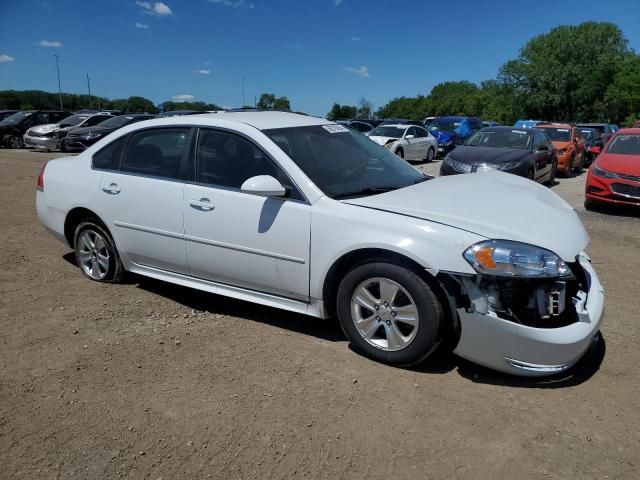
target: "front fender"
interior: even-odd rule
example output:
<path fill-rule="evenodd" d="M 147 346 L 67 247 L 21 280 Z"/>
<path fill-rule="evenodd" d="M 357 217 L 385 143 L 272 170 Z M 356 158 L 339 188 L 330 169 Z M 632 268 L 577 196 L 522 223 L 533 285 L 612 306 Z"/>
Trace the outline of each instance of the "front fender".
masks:
<path fill-rule="evenodd" d="M 325 280 L 332 266 L 345 255 L 356 250 L 369 249 L 386 250 L 407 257 L 434 275 L 441 270 L 472 274 L 475 273 L 462 256 L 464 249 L 485 238 L 476 234 L 445 225 L 407 216 L 344 203 L 324 196 L 312 206 L 310 285 L 310 296 L 317 299 L 321 299 Z"/>

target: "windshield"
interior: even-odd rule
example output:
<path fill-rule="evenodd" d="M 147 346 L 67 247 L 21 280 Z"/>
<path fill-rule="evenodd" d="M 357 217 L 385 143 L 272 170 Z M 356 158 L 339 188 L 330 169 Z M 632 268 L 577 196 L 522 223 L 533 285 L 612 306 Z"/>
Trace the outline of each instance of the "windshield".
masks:
<path fill-rule="evenodd" d="M 370 136 L 376 136 L 394 138 L 401 138 L 407 128 L 405 127 L 380 126 L 371 131 Z"/>
<path fill-rule="evenodd" d="M 4 122 L 12 124 L 17 124 L 19 123 L 29 116 L 30 116 L 35 112 L 33 111 L 22 111 L 13 114 L 8 117 L 4 120 Z"/>
<path fill-rule="evenodd" d="M 405 187 L 427 179 L 424 175 L 400 158 L 362 135 L 344 127 L 335 125 L 271 129 L 262 131 L 280 147 L 325 194 L 333 198 L 345 198 L 349 196 L 362 196 Z"/>
<path fill-rule="evenodd" d="M 531 146 L 532 131 L 502 129 L 496 130 L 484 129 L 473 134 L 465 143 L 464 145 L 503 148 L 524 149 L 529 150 Z"/>
<path fill-rule="evenodd" d="M 74 126 L 79 124 L 85 120 L 90 116 L 88 115 L 84 115 L 77 114 L 67 117 L 58 123 L 62 126 Z"/>
<path fill-rule="evenodd" d="M 446 119 L 435 119 L 429 124 L 428 129 L 431 131 L 438 130 L 448 132 L 453 132 L 460 126 L 461 122 L 460 120 Z"/>
<path fill-rule="evenodd" d="M 605 133 L 605 126 L 603 125 L 591 125 L 587 126 L 583 126 L 586 127 L 596 130 L 600 136 Z M 581 127 L 581 125 L 578 125 L 578 127 Z"/>
<path fill-rule="evenodd" d="M 593 140 L 594 136 L 594 132 L 590 129 L 582 129 L 581 131 L 581 135 L 584 140 L 588 140 L 589 141 Z"/>
<path fill-rule="evenodd" d="M 616 135 L 607 147 L 607 153 L 615 154 L 640 156 L 640 134 L 623 134 L 621 135 Z"/>
<path fill-rule="evenodd" d="M 130 116 L 122 116 L 117 116 L 104 121 L 99 124 L 100 127 L 114 128 L 118 128 L 123 126 L 136 117 Z"/>
<path fill-rule="evenodd" d="M 565 142 L 569 142 L 571 138 L 571 133 L 570 129 L 564 128 L 544 128 L 543 130 L 549 137 L 553 141 Z"/>

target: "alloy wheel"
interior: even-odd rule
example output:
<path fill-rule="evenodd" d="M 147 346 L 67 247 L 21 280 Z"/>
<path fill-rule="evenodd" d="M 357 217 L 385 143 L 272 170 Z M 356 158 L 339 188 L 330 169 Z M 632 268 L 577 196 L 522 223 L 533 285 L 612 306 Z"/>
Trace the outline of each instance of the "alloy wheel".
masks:
<path fill-rule="evenodd" d="M 352 319 L 358 332 L 366 342 L 375 347 L 385 351 L 396 351 L 404 349 L 413 341 L 417 333 L 419 324 L 419 317 L 417 305 L 406 289 L 396 282 L 387 278 L 378 277 L 368 279 L 363 282 L 355 289 L 351 299 L 351 313 Z"/>
<path fill-rule="evenodd" d="M 7 142 L 9 147 L 13 149 L 18 149 L 22 148 L 23 144 L 23 143 L 22 139 L 17 136 L 11 136 L 8 140 Z"/>
<path fill-rule="evenodd" d="M 82 269 L 87 275 L 96 280 L 103 280 L 109 271 L 111 260 L 110 253 L 104 238 L 98 232 L 88 229 L 81 233 L 78 239 L 78 260 Z"/>

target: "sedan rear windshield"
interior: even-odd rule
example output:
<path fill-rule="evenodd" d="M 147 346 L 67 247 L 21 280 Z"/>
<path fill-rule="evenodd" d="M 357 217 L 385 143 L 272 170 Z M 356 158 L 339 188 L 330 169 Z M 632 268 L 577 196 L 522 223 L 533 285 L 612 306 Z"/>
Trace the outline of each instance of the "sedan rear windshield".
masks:
<path fill-rule="evenodd" d="M 616 135 L 607 147 L 607 153 L 615 154 L 640 156 L 640 134 L 623 134 L 621 135 Z"/>
<path fill-rule="evenodd" d="M 362 135 L 349 129 L 332 125 L 271 129 L 262 131 L 278 145 L 325 194 L 333 198 L 342 198 L 371 195 L 401 188 L 423 181 L 428 178 L 396 155 Z"/>
<path fill-rule="evenodd" d="M 394 138 L 401 138 L 406 128 L 383 126 L 381 126 L 374 129 L 370 134 L 370 136 L 376 136 Z"/>
<path fill-rule="evenodd" d="M 569 142 L 571 138 L 571 130 L 567 128 L 544 128 L 543 130 L 549 137 L 552 141 Z"/>
<path fill-rule="evenodd" d="M 532 136 L 531 130 L 519 130 L 515 129 L 511 130 L 505 129 L 494 130 L 484 129 L 473 134 L 465 143 L 464 145 L 503 148 L 524 149 L 528 150 L 531 148 Z"/>

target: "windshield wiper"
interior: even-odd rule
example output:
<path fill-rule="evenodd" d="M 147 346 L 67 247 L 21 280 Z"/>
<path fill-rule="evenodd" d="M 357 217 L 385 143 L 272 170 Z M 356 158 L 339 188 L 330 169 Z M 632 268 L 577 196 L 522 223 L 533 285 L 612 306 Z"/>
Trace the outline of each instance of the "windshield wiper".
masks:
<path fill-rule="evenodd" d="M 372 195 L 392 191 L 403 187 L 395 186 L 381 186 L 379 187 L 367 187 L 357 191 L 347 192 L 338 194 L 332 197 L 335 199 L 343 199 L 349 197 L 361 196 Z"/>

